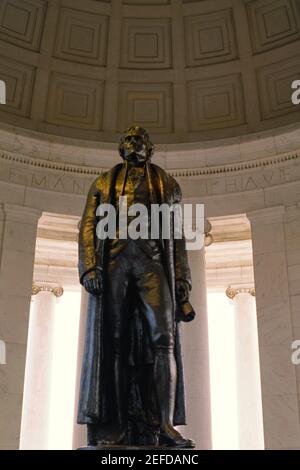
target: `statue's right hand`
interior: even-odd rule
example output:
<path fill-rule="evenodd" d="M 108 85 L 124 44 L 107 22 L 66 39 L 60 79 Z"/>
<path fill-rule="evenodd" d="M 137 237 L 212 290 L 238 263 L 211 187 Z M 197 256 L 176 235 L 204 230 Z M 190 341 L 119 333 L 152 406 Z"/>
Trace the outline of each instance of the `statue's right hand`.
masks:
<path fill-rule="evenodd" d="M 103 291 L 103 282 L 101 273 L 98 271 L 92 271 L 87 274 L 83 279 L 83 285 L 87 292 L 94 295 L 101 295 Z"/>

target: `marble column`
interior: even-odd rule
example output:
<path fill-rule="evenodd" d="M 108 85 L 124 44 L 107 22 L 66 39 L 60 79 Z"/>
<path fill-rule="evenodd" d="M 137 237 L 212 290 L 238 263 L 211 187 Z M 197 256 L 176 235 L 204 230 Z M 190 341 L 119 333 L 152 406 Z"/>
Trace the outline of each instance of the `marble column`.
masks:
<path fill-rule="evenodd" d="M 263 426 L 261 396 L 259 353 L 258 345 L 257 326 L 255 295 L 255 289 L 244 287 L 229 287 L 226 291 L 226 295 L 233 301 L 235 312 L 235 327 L 236 361 L 237 395 L 238 427 L 239 449 L 243 450 L 264 449 Z"/>
<path fill-rule="evenodd" d="M 50 409 L 52 374 L 53 336 L 55 317 L 55 300 L 63 294 L 63 289 L 58 287 L 40 286 L 34 285 L 32 291 L 33 296 L 30 316 L 26 364 L 21 432 L 20 447 L 23 450 L 45 450 L 49 449 L 48 443 L 50 419 Z"/>
<path fill-rule="evenodd" d="M 201 250 L 189 251 L 189 262 L 191 271 L 193 287 L 191 293 L 190 300 L 196 312 L 196 317 L 191 323 L 181 324 L 182 336 L 182 345 L 185 377 L 186 397 L 187 419 L 187 426 L 178 427 L 183 434 L 196 440 L 196 449 L 212 449 L 210 384 L 209 359 L 208 323 L 207 312 L 207 299 L 205 261 L 205 245 Z M 206 246 L 212 243 L 212 236 L 209 234 L 210 224 L 206 223 Z"/>
<path fill-rule="evenodd" d="M 286 256 L 287 264 L 289 295 L 289 300 L 291 316 L 291 323 L 293 343 L 300 341 L 300 257 L 300 202 L 298 205 L 286 208 L 285 215 L 285 222 L 284 226 L 285 230 Z M 299 351 L 297 355 L 298 360 L 294 362 L 296 377 L 296 386 L 299 416 L 300 421 L 300 374 Z M 292 356 L 295 349 L 291 349 L 291 354 Z M 298 344 L 298 352 L 299 350 L 299 343 Z"/>
<path fill-rule="evenodd" d="M 81 293 L 81 297 L 80 318 L 78 338 L 77 366 L 76 379 L 75 405 L 74 416 L 73 443 L 73 449 L 77 449 L 80 447 L 87 445 L 87 428 L 85 425 L 81 425 L 77 424 L 77 412 L 78 404 L 81 373 L 82 362 L 84 347 L 85 336 L 87 315 L 88 299 L 88 294 L 82 286 Z"/>
<path fill-rule="evenodd" d="M 292 224 L 288 224 L 286 207 L 282 206 L 276 206 L 246 213 L 251 223 L 253 251 L 253 260 L 256 296 L 258 334 L 261 374 L 262 403 L 265 445 L 266 449 L 300 449 L 299 398 L 299 386 L 296 379 L 296 368 L 291 359 L 292 351 L 291 347 L 294 335 L 295 317 L 293 313 L 292 299 L 291 294 L 299 295 L 299 254 L 300 226 L 299 215 L 294 229 Z M 290 247 L 294 246 L 294 254 Z"/>
<path fill-rule="evenodd" d="M 1 370 L 0 379 L 0 449 L 18 449 L 19 445 L 25 365 L 27 338 L 34 260 L 37 224 L 42 211 L 36 209 L 10 204 L 0 204 L 0 337 L 6 346 L 6 364 L 0 366 Z"/>

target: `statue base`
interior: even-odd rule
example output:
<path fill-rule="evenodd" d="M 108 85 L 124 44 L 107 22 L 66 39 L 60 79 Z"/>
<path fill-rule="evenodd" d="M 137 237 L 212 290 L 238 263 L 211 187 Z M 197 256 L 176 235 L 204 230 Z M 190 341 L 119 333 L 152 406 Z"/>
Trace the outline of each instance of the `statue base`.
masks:
<path fill-rule="evenodd" d="M 96 446 L 87 446 L 78 448 L 77 450 L 92 451 L 104 451 L 102 450 L 109 451 L 128 451 L 128 450 L 132 451 L 144 450 L 159 451 L 163 450 L 164 451 L 170 451 L 174 450 L 178 451 L 185 450 L 194 450 L 190 448 L 178 447 L 155 446 L 145 445 L 136 446 L 124 445 L 98 445 Z"/>

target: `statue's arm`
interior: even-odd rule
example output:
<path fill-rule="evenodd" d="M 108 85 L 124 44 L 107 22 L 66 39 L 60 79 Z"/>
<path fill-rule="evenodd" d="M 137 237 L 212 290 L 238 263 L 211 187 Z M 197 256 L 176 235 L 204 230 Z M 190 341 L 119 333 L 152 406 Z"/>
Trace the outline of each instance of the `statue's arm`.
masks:
<path fill-rule="evenodd" d="M 96 212 L 98 200 L 98 196 L 100 189 L 101 181 L 99 176 L 93 183 L 89 191 L 80 225 L 78 247 L 78 263 L 80 283 L 83 284 L 83 281 L 87 276 L 91 279 L 97 276 L 97 272 L 100 268 L 96 263 L 96 239 L 95 241 L 96 233 Z"/>

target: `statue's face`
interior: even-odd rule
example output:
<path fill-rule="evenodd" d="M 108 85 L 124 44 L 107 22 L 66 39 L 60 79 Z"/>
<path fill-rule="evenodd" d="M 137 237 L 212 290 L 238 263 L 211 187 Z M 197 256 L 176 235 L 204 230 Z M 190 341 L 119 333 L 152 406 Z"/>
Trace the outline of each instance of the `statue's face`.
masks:
<path fill-rule="evenodd" d="M 145 161 L 147 157 L 146 154 L 146 148 L 144 140 L 142 136 L 137 134 L 132 134 L 134 135 L 126 135 L 125 137 L 123 146 L 124 150 L 124 158 L 127 160 L 132 161 L 136 160 L 141 161 Z"/>
<path fill-rule="evenodd" d="M 132 126 L 125 131 L 123 136 L 120 141 L 118 149 L 120 155 L 124 160 L 129 161 L 136 163 L 140 162 L 144 162 L 151 158 L 153 154 L 154 147 L 149 138 L 148 134 L 145 129 L 138 126 Z"/>

